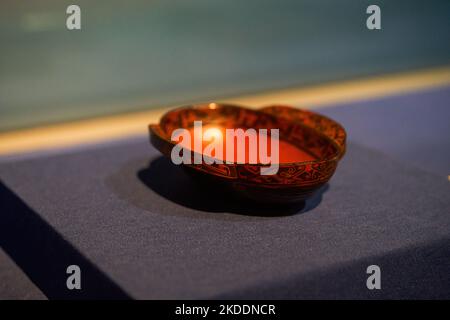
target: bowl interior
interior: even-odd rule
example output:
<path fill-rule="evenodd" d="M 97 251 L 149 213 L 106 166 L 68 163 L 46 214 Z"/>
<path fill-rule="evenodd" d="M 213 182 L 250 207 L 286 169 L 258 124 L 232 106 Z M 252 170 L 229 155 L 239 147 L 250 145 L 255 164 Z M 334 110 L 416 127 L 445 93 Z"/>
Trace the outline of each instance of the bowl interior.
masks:
<path fill-rule="evenodd" d="M 297 122 L 292 121 L 256 110 L 230 105 L 216 104 L 212 103 L 193 107 L 185 107 L 174 110 L 164 115 L 160 122 L 160 131 L 164 134 L 164 138 L 174 144 L 179 143 L 187 149 L 194 150 L 195 140 L 202 139 L 202 151 L 212 142 L 222 143 L 222 152 L 213 153 L 214 157 L 221 160 L 225 160 L 227 150 L 230 146 L 230 140 L 226 133 L 226 129 L 241 129 L 247 133 L 245 147 L 245 163 L 249 163 L 252 158 L 252 152 L 255 153 L 253 160 L 260 161 L 259 154 L 260 143 L 266 144 L 269 155 L 272 150 L 271 140 L 273 136 L 273 129 L 279 129 L 279 164 L 311 162 L 321 160 L 331 160 L 339 156 L 340 149 L 330 138 L 314 129 Z M 187 129 L 193 139 L 171 141 L 172 135 L 176 129 Z M 194 121 L 201 121 L 201 131 L 194 128 Z M 210 140 L 203 140 L 203 134 L 209 130 Z M 232 146 L 237 154 L 236 149 L 239 143 L 235 140 Z M 252 142 L 256 144 L 256 149 L 249 148 Z M 237 158 L 227 159 L 236 162 Z M 266 139 L 260 137 L 266 135 Z"/>

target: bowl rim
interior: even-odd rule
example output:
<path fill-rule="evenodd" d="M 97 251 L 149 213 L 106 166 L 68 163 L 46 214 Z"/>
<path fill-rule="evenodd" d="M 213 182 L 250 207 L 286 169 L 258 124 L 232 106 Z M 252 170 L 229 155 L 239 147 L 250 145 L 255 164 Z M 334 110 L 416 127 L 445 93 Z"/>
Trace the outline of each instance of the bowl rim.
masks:
<path fill-rule="evenodd" d="M 336 151 L 333 155 L 328 158 L 321 158 L 308 161 L 286 162 L 282 162 L 278 163 L 279 167 L 287 167 L 308 165 L 325 163 L 339 161 L 345 153 L 346 139 L 346 133 L 344 128 L 336 121 L 316 112 L 286 105 L 271 105 L 258 108 L 252 108 L 246 107 L 236 104 L 210 102 L 212 103 L 205 103 L 185 105 L 174 108 L 164 113 L 157 124 L 149 124 L 150 134 L 154 134 L 166 142 L 174 146 L 177 144 L 167 136 L 163 136 L 159 133 L 164 131 L 161 126 L 161 125 L 171 114 L 185 110 L 193 109 L 200 110 L 204 109 L 215 110 L 222 108 L 244 109 L 256 113 L 263 113 L 272 117 L 281 119 L 284 121 L 291 121 L 305 128 L 312 129 L 314 133 L 326 139 L 330 143 L 332 144 Z M 270 107 L 280 107 L 296 109 L 301 112 L 304 111 L 327 120 L 338 126 L 344 133 L 344 141 L 343 146 L 340 146 L 334 139 L 322 132 L 297 120 L 284 119 L 275 115 L 263 112 L 263 109 Z M 227 163 L 223 161 L 223 165 L 234 167 L 244 166 L 267 167 L 269 164 L 255 163 Z M 197 153 L 194 150 L 189 150 L 193 153 Z M 159 131 L 155 129 L 159 127 Z"/>

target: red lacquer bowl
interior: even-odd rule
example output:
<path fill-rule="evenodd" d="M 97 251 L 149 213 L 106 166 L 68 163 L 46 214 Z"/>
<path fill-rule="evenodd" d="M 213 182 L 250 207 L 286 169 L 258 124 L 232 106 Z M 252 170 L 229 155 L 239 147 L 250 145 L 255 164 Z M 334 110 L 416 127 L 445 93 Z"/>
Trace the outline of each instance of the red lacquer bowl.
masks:
<path fill-rule="evenodd" d="M 208 164 L 204 162 L 200 164 L 183 164 L 190 172 L 210 178 L 208 183 L 222 183 L 249 199 L 257 202 L 276 203 L 284 204 L 304 201 L 328 181 L 332 176 L 336 169 L 338 162 L 344 155 L 346 143 L 346 132 L 340 124 L 328 118 L 317 113 L 287 106 L 278 105 L 265 107 L 260 109 L 251 109 L 229 104 L 212 103 L 181 107 L 168 112 L 162 117 L 159 124 L 153 124 L 149 126 L 151 144 L 170 159 L 172 148 L 177 144 L 171 140 L 172 131 L 181 128 L 191 130 L 195 121 L 201 120 L 204 126 L 212 126 L 230 129 L 242 128 L 265 129 L 279 129 L 280 143 L 280 157 L 278 173 L 271 175 L 261 175 L 261 166 L 267 166 L 262 164 L 238 163 Z M 196 155 L 192 151 L 192 158 Z"/>

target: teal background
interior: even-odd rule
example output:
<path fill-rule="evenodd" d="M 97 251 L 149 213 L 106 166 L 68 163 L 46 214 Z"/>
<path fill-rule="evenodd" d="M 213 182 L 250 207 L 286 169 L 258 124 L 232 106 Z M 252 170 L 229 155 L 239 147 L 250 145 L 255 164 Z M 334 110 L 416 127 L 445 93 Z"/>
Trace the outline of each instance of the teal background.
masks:
<path fill-rule="evenodd" d="M 447 64 L 450 60 L 450 0 L 419 1 L 307 0 L 302 1 L 234 0 L 116 1 L 8 1 L 0 3 L 0 131 L 64 121 L 204 100 L 219 100 L 224 97 L 273 89 L 313 84 L 378 74 L 410 70 Z M 67 6 L 72 3 L 80 5 L 82 12 L 82 31 L 67 31 L 65 23 Z M 369 31 L 366 27 L 366 9 L 369 4 L 378 4 L 382 11 L 382 31 Z"/>

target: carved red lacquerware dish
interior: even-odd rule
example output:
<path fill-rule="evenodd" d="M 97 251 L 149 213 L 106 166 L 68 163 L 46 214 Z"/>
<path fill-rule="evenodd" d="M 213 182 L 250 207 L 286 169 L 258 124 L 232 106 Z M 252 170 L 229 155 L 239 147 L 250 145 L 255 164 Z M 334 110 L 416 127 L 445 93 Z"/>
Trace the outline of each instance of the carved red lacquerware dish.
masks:
<path fill-rule="evenodd" d="M 260 109 L 253 109 L 227 104 L 212 103 L 181 107 L 170 111 L 163 116 L 158 124 L 149 125 L 151 144 L 166 156 L 170 158 L 172 149 L 177 142 L 171 141 L 172 132 L 178 128 L 192 129 L 195 121 L 201 121 L 206 126 L 230 129 L 240 128 L 267 129 L 279 129 L 280 141 L 280 157 L 278 173 L 271 175 L 261 175 L 260 171 L 262 164 L 239 163 L 207 164 L 203 162 L 199 164 L 182 164 L 190 171 L 210 178 L 210 183 L 223 183 L 247 198 L 257 202 L 278 203 L 283 204 L 304 201 L 322 186 L 329 181 L 336 169 L 338 162 L 345 153 L 346 141 L 346 133 L 343 127 L 335 121 L 317 113 L 287 106 L 278 105 L 265 107 Z"/>

